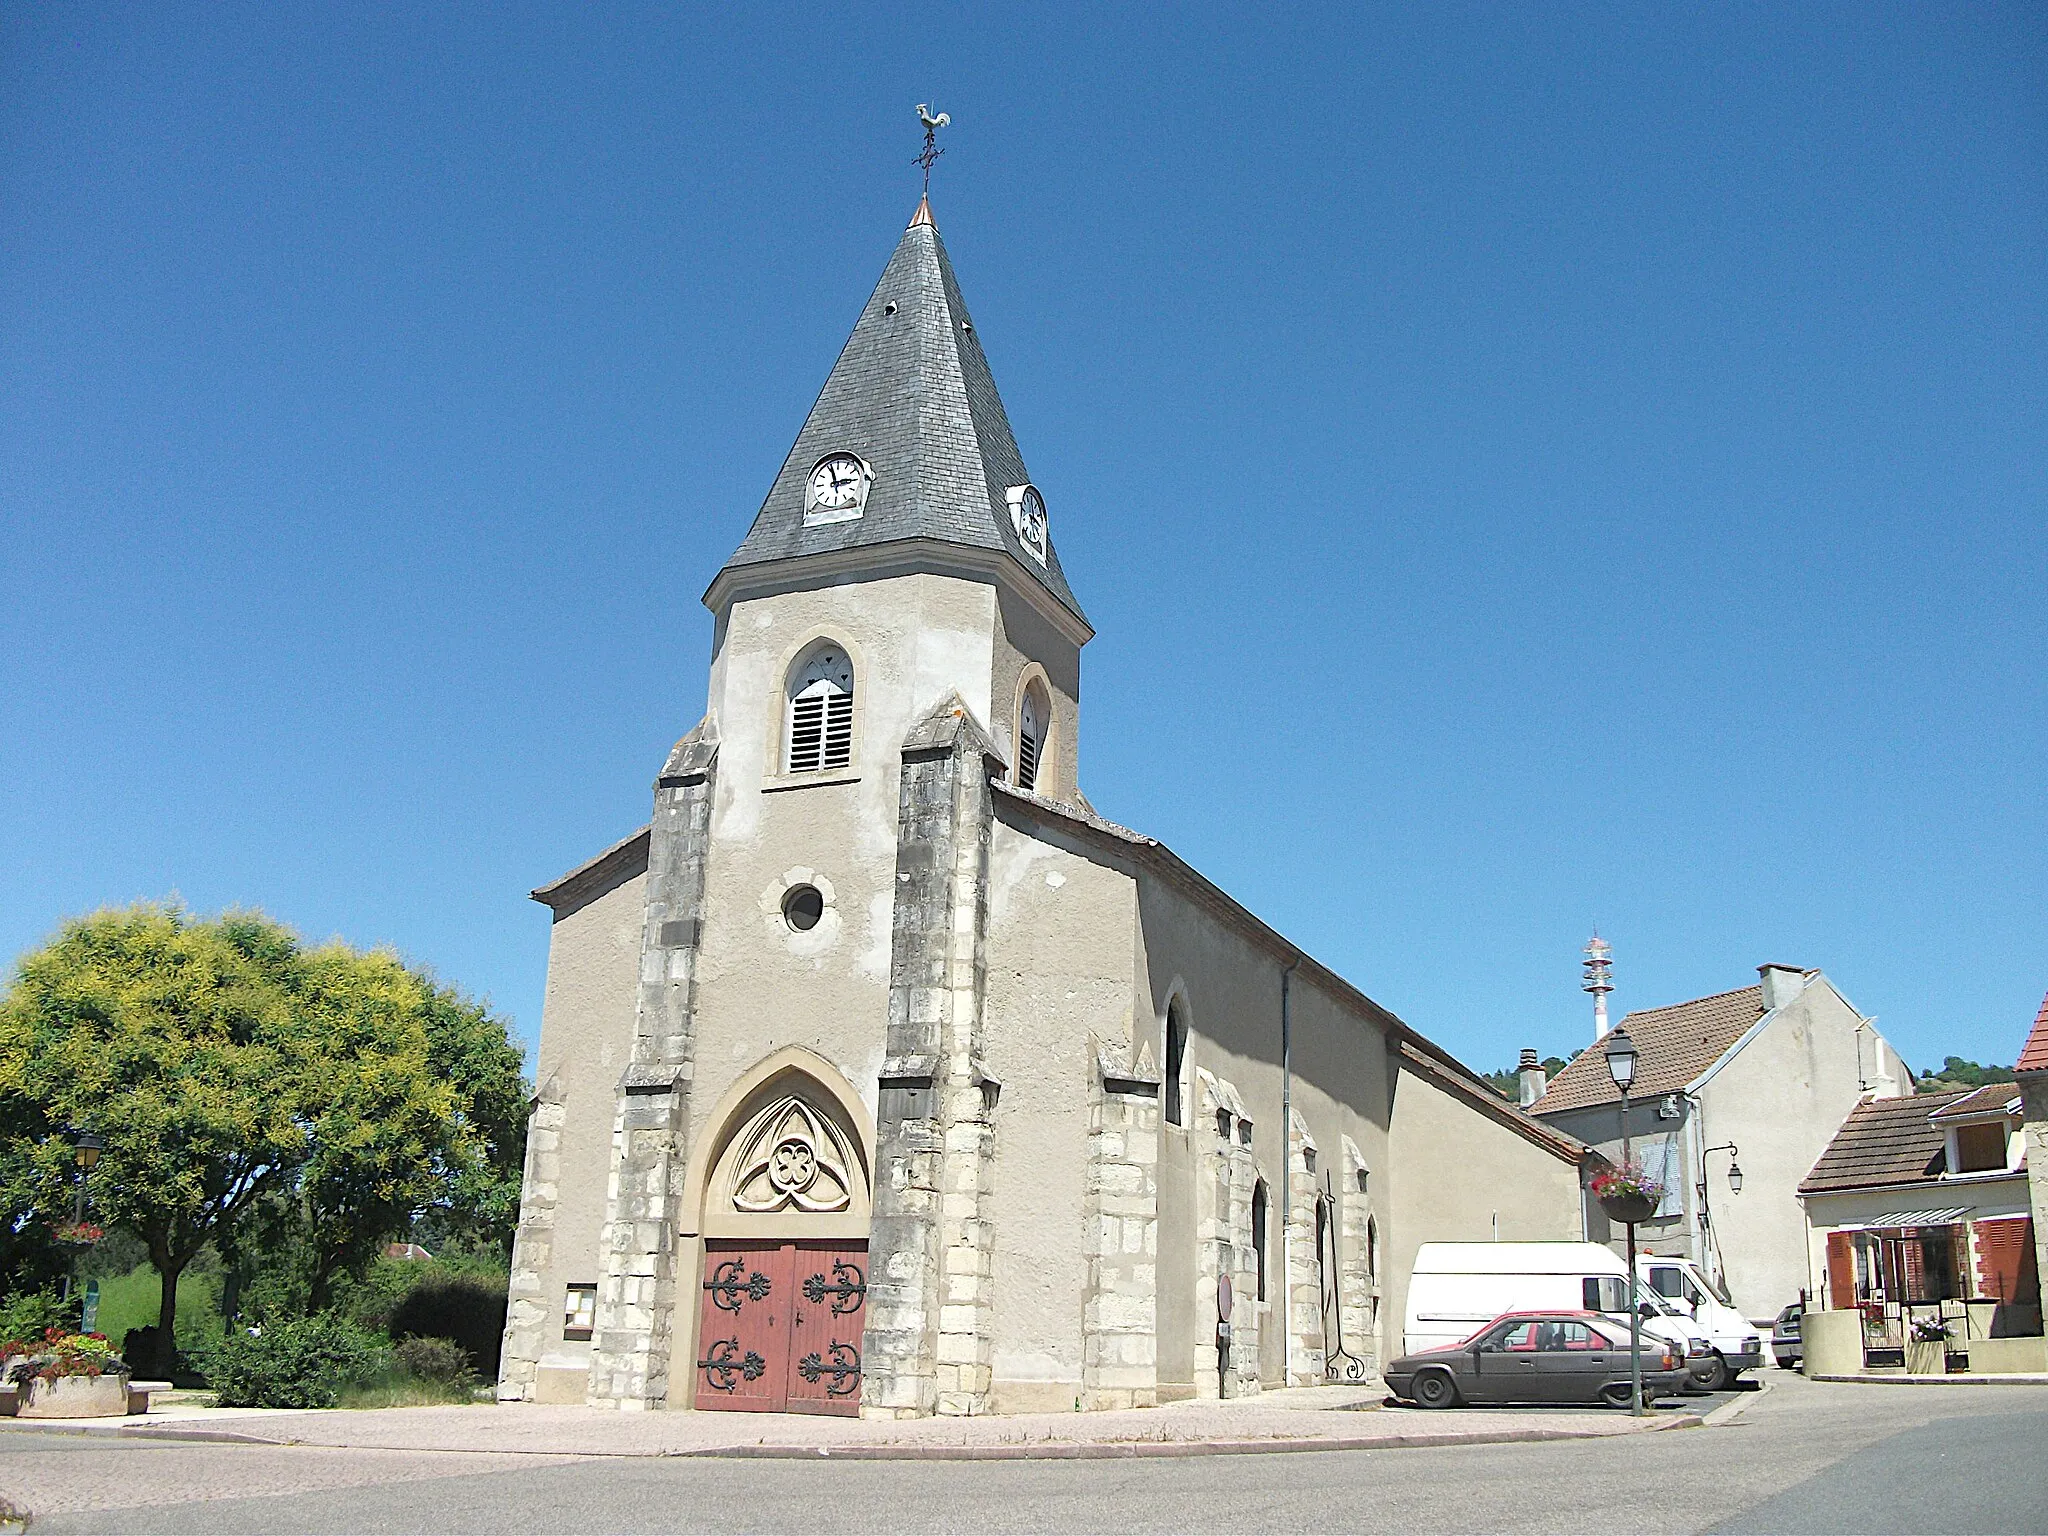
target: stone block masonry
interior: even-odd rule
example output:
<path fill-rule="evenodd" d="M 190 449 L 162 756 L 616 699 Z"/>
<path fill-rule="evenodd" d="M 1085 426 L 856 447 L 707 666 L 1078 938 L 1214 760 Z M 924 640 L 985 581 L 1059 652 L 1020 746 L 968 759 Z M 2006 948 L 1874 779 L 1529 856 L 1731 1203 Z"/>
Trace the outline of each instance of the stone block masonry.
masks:
<path fill-rule="evenodd" d="M 550 1268 L 560 1180 L 560 1141 L 566 1115 L 559 1088 L 552 1080 L 540 1088 L 529 1122 L 521 1207 L 514 1240 L 498 1396 L 501 1401 L 531 1401 L 536 1393 L 539 1362 L 555 1322 L 553 1297 L 544 1290 L 544 1278 Z"/>
<path fill-rule="evenodd" d="M 1119 1067 L 1098 1040 L 1093 1053 L 1088 1154 L 1082 1408 L 1093 1410 L 1156 1406 L 1157 1398 L 1158 1161 L 1160 1134 L 1160 1078 L 1148 1043 L 1141 1045 L 1135 1066 Z"/>
<path fill-rule="evenodd" d="M 1003 771 L 1002 754 L 956 693 L 912 729 L 903 746 L 886 1054 L 879 1090 L 876 1181 L 870 1231 L 870 1274 L 863 1348 L 863 1415 L 873 1417 L 986 1413 L 992 1375 L 991 1264 L 994 1237 L 984 1212 L 994 1157 L 996 1084 L 984 1069 L 982 1034 L 985 1007 L 988 863 L 993 814 L 989 775 Z"/>
<path fill-rule="evenodd" d="M 637 1410 L 664 1404 L 670 1392 L 669 1349 L 676 1296 L 677 1200 L 681 1193 L 688 1139 L 698 938 L 704 917 L 705 876 L 718 746 L 715 728 L 709 718 L 677 744 L 657 780 L 650 838 L 641 967 L 632 1056 L 618 1089 L 588 1401 L 594 1404 Z"/>

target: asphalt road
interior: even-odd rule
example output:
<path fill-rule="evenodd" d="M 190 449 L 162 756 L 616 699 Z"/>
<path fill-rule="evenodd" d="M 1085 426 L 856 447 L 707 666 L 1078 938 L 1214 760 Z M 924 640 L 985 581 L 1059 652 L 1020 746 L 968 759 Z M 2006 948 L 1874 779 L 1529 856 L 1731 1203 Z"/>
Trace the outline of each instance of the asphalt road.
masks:
<path fill-rule="evenodd" d="M 1063 1462 L 823 1462 L 542 1457 L 112 1441 L 10 1431 L 0 1435 L 0 1489 L 37 1512 L 33 1532 L 474 1532 L 505 1536 L 528 1532 L 795 1531 L 1273 1531 L 2048 1532 L 2048 1388 L 1851 1386 L 1779 1377 L 1726 1425 L 1612 1440 L 1351 1452 Z"/>

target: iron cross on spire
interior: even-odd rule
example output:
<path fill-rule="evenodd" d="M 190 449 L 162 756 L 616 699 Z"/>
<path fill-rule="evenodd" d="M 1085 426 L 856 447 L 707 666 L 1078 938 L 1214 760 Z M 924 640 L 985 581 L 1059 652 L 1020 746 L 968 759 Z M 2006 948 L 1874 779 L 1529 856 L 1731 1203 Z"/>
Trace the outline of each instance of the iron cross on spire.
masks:
<path fill-rule="evenodd" d="M 924 146 L 919 156 L 912 162 L 922 167 L 924 175 L 923 192 L 928 197 L 931 168 L 936 159 L 946 151 L 935 142 L 937 129 L 950 125 L 950 115 L 943 111 L 933 115 L 926 104 L 919 103 L 917 111 L 925 133 Z"/>

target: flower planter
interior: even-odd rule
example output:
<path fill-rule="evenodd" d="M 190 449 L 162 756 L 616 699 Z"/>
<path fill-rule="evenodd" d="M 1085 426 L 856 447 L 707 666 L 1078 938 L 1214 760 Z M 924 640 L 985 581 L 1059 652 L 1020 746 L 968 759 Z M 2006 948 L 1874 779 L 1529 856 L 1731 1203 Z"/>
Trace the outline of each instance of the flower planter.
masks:
<path fill-rule="evenodd" d="M 1910 1375 L 1946 1375 L 1947 1344 L 1945 1340 L 1936 1339 L 1931 1341 L 1909 1340 L 1905 1346 L 1906 1370 Z"/>
<path fill-rule="evenodd" d="M 52 1380 L 34 1378 L 27 1385 L 26 1395 L 17 1410 L 17 1416 L 23 1418 L 78 1418 L 125 1416 L 128 1411 L 128 1376 L 110 1372 L 96 1377 L 78 1375 L 58 1377 Z"/>
<path fill-rule="evenodd" d="M 1610 1220 L 1623 1224 L 1639 1224 L 1650 1219 L 1656 1211 L 1658 1200 L 1646 1194 L 1630 1190 L 1618 1190 L 1597 1197 L 1601 1207 Z"/>

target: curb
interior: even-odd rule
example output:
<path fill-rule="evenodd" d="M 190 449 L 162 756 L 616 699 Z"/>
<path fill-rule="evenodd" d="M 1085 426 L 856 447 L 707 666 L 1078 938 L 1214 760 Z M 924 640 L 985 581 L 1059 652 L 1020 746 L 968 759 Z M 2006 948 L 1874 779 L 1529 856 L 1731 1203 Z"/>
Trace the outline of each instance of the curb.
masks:
<path fill-rule="evenodd" d="M 1876 1373 L 1828 1374 L 1815 1376 L 1808 1379 L 1822 1382 L 1919 1386 L 2048 1386 L 2048 1375 L 2029 1373 L 1961 1373 L 1943 1376 Z"/>
<path fill-rule="evenodd" d="M 851 1461 L 1004 1461 L 1125 1459 L 1401 1449 L 1622 1438 L 1629 1434 L 1699 1428 L 1710 1421 L 1696 1414 L 1676 1414 L 1632 1431 L 1534 1429 L 1316 1438 L 1162 1441 L 1057 1442 L 979 1445 L 857 1442 L 839 1445 L 741 1444 L 643 1452 L 562 1448 L 550 1449 L 366 1445 L 333 1446 L 287 1438 L 273 1438 L 225 1429 L 161 1429 L 127 1425 L 37 1424 L 37 1432 L 149 1441 L 234 1444 L 333 1450 L 392 1450 L 448 1454 L 518 1455 L 553 1458 L 846 1460 Z"/>
<path fill-rule="evenodd" d="M 1632 1431 L 1553 1429 L 1477 1430 L 1447 1434 L 1397 1434 L 1317 1438 L 1153 1441 L 1060 1442 L 979 1445 L 857 1442 L 839 1445 L 741 1444 L 643 1452 L 563 1448 L 547 1449 L 366 1445 L 333 1446 L 222 1429 L 182 1429 L 52 1424 L 38 1427 L 43 1432 L 145 1441 L 234 1444 L 333 1450 L 392 1450 L 449 1454 L 520 1455 L 551 1458 L 844 1460 L 851 1461 L 1002 1461 L 1123 1459 L 1376 1450 L 1619 1438 L 1625 1435 L 1701 1427 L 1707 1421 L 1697 1414 L 1677 1414 Z"/>
<path fill-rule="evenodd" d="M 1080 1442 L 990 1446 L 881 1444 L 828 1447 L 772 1446 L 732 1446 L 661 1454 L 681 1459 L 778 1459 L 892 1461 L 914 1460 L 957 1461 L 1091 1460 L 1414 1449 L 1453 1446 L 1622 1438 L 1627 1432 L 1530 1429 L 1430 1436 L 1424 1435 L 1278 1440 Z M 1660 1432 L 1701 1426 L 1704 1422 L 1698 1415 L 1681 1415 L 1632 1433 Z"/>
<path fill-rule="evenodd" d="M 1774 1384 L 1767 1378 L 1760 1378 L 1757 1383 L 1757 1390 L 1733 1399 L 1710 1411 L 1702 1421 L 1706 1427 L 1719 1427 L 1736 1419 L 1742 1412 L 1774 1389 Z"/>

